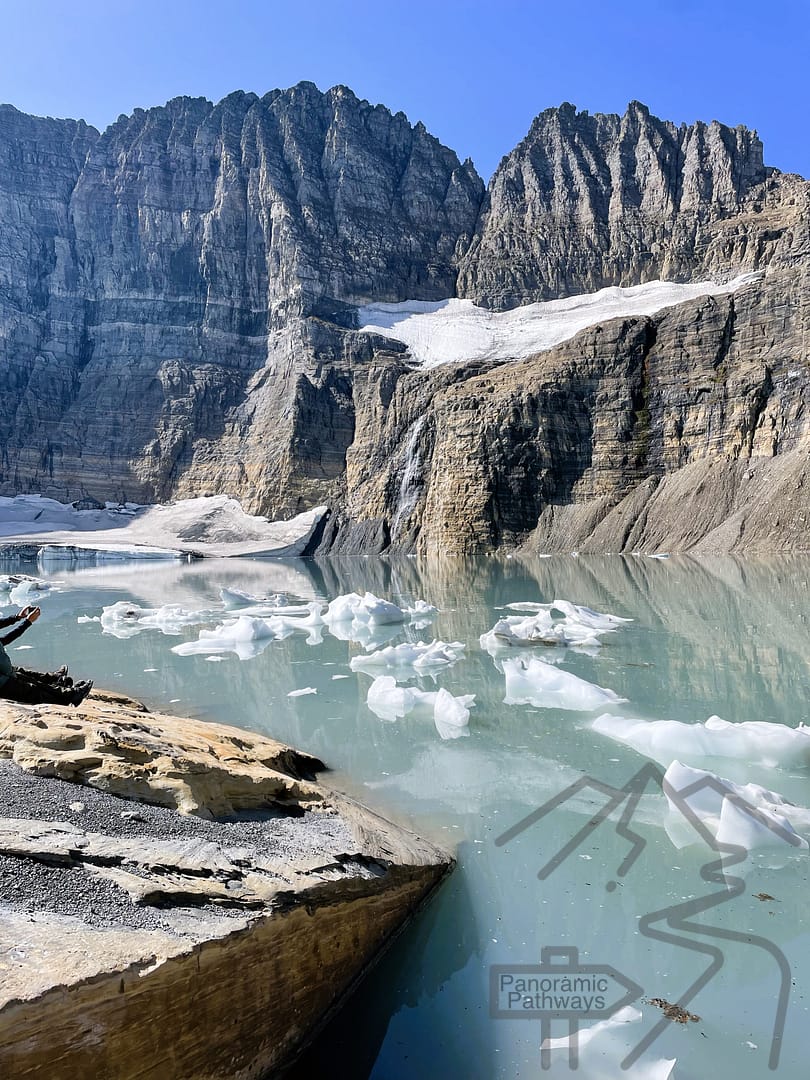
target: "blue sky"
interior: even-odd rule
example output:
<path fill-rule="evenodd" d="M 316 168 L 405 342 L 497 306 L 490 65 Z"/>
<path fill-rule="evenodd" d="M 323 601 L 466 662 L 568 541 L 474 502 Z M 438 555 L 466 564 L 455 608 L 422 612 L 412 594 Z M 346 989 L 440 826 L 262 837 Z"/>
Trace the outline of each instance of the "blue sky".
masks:
<path fill-rule="evenodd" d="M 324 89 L 339 82 L 349 85 L 358 95 L 419 120 L 463 158 L 470 155 L 484 178 L 524 135 L 537 112 L 566 100 L 592 112 L 622 112 L 630 99 L 643 100 L 656 115 L 678 122 L 715 119 L 756 128 L 765 144 L 765 163 L 810 177 L 807 64 L 810 53 L 810 0 L 700 0 L 602 0 L 436 2 L 276 0 L 3 0 L 0 39 L 0 100 L 37 114 L 81 117 L 101 128 L 132 108 L 160 104 L 181 93 L 218 99 L 236 88 L 260 93 L 308 79 Z"/>

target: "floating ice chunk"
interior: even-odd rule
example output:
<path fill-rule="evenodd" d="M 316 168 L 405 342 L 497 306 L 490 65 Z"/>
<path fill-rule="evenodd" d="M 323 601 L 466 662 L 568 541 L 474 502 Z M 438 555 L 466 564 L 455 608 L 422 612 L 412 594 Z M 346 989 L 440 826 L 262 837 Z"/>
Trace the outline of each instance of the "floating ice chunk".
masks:
<path fill-rule="evenodd" d="M 274 635 L 280 639 L 296 632 L 307 632 L 309 644 L 319 644 L 322 640 L 322 630 L 323 620 L 320 613 L 322 605 L 316 601 L 306 605 L 307 614 L 302 617 L 298 616 L 274 615 L 266 620 Z"/>
<path fill-rule="evenodd" d="M 238 589 L 222 587 L 220 591 L 220 598 L 226 608 L 239 608 L 254 605 L 267 605 L 273 607 L 286 607 L 288 603 L 287 598 L 281 594 L 274 594 L 270 596 L 257 596 Z"/>
<path fill-rule="evenodd" d="M 464 697 L 454 697 L 445 688 L 441 688 L 436 692 L 434 707 L 434 722 L 437 732 L 443 740 L 454 739 L 469 735 L 468 725 L 469 719 L 468 695 Z"/>
<path fill-rule="evenodd" d="M 480 647 L 493 656 L 510 649 L 538 646 L 554 647 L 561 646 L 579 646 L 600 647 L 599 634 L 607 632 L 590 630 L 576 623 L 563 622 L 553 623 L 548 612 L 542 612 L 537 615 L 527 617 L 511 616 L 499 620 L 492 629 L 479 637 Z"/>
<path fill-rule="evenodd" d="M 405 622 L 408 618 L 405 612 L 396 605 L 375 596 L 367 591 L 362 598 L 356 592 L 339 596 L 330 602 L 324 618 L 329 623 L 351 620 L 380 625 Z"/>
<path fill-rule="evenodd" d="M 380 676 L 375 678 L 367 693 L 367 704 L 370 710 L 381 719 L 389 721 L 394 721 L 407 715 L 414 706 L 415 700 L 412 689 L 398 686 L 395 679 L 391 676 Z"/>
<path fill-rule="evenodd" d="M 409 616 L 411 620 L 431 620 L 438 612 L 438 608 L 418 598 L 413 605 L 404 608 L 405 613 Z"/>
<path fill-rule="evenodd" d="M 587 1027 L 577 1026 L 577 1034 L 544 1039 L 540 1049 L 550 1054 L 551 1058 L 550 1078 L 570 1076 L 569 1054 L 573 1043 L 577 1051 L 577 1067 L 591 1080 L 614 1080 L 623 1073 L 621 1062 L 630 1049 L 633 1042 L 638 1040 L 638 1035 L 623 1034 L 627 1025 L 641 1021 L 643 1017 L 641 1011 L 632 1006 L 624 1006 L 608 1018 Z M 628 1075 L 634 1080 L 674 1080 L 674 1069 L 677 1059 L 649 1058 L 646 1055 L 634 1064 Z"/>
<path fill-rule="evenodd" d="M 550 604 L 527 602 L 508 604 L 507 608 L 531 613 L 521 616 L 508 616 L 499 620 L 494 627 L 479 638 L 481 647 L 494 657 L 512 648 L 522 648 L 532 646 L 564 646 L 591 650 L 599 647 L 601 635 L 614 632 L 619 625 L 631 620 L 577 605 L 565 600 L 556 600 Z"/>
<path fill-rule="evenodd" d="M 317 694 L 317 689 L 312 687 L 306 687 L 291 691 L 286 695 L 291 698 L 308 695 Z"/>
<path fill-rule="evenodd" d="M 350 676 L 343 674 L 336 674 L 330 677 L 332 681 L 342 680 L 350 678 Z"/>
<path fill-rule="evenodd" d="M 77 617 L 77 624 L 93 623 L 95 622 L 100 623 L 102 619 L 98 616 L 90 616 L 82 615 Z"/>
<path fill-rule="evenodd" d="M 588 711 L 627 700 L 619 697 L 612 690 L 598 686 L 540 660 L 516 658 L 504 660 L 502 666 L 506 681 L 505 704 L 530 704 L 539 708 L 556 708 L 574 711 Z"/>
<path fill-rule="evenodd" d="M 362 606 L 362 599 L 356 592 L 338 596 L 329 603 L 323 619 L 330 625 L 335 623 L 354 620 L 356 611 Z"/>
<path fill-rule="evenodd" d="M 103 632 L 122 639 L 130 638 L 148 629 L 155 629 L 166 635 L 179 635 L 185 627 L 207 621 L 220 616 L 221 612 L 208 609 L 188 610 L 178 605 L 165 605 L 156 609 L 143 608 L 136 604 L 120 601 L 115 604 L 104 607 L 100 619 Z"/>
<path fill-rule="evenodd" d="M 367 591 L 362 597 L 355 593 L 340 595 L 330 602 L 324 618 L 327 623 L 334 624 L 349 621 L 379 625 L 397 624 L 416 619 L 430 619 L 437 613 L 437 609 L 422 600 L 416 600 L 413 605 L 404 609 Z"/>
<path fill-rule="evenodd" d="M 787 766 L 810 767 L 810 727 L 790 728 L 781 724 L 763 721 L 729 722 L 713 715 L 703 723 L 692 724 L 670 720 L 650 721 L 606 714 L 593 721 L 593 729 L 631 747 L 664 765 L 683 758 L 708 757 L 742 759 L 770 767 Z"/>
<path fill-rule="evenodd" d="M 447 643 L 434 639 L 430 644 L 405 642 L 396 646 L 390 646 L 366 656 L 354 657 L 350 660 L 350 666 L 353 671 L 369 671 L 373 673 L 380 668 L 404 668 L 411 667 L 418 671 L 423 671 L 451 665 L 461 657 L 466 646 L 460 642 Z"/>
<path fill-rule="evenodd" d="M 786 844 L 807 851 L 809 843 L 796 832 L 794 824 L 810 830 L 810 810 L 792 805 L 780 794 L 755 784 L 738 785 L 711 772 L 689 767 L 676 760 L 669 765 L 664 776 L 663 789 L 670 810 L 664 827 L 677 848 L 700 841 L 701 837 L 695 826 L 689 819 L 689 811 L 720 844 L 734 844 L 749 851 L 763 847 L 782 847 Z"/>
<path fill-rule="evenodd" d="M 48 582 L 34 578 L 25 578 L 12 586 L 9 592 L 9 601 L 22 607 L 30 604 L 38 605 L 50 593 L 59 590 L 59 582 Z"/>
<path fill-rule="evenodd" d="M 259 654 L 276 635 L 272 626 L 265 620 L 243 616 L 227 621 L 211 630 L 201 630 L 197 642 L 185 642 L 172 648 L 172 652 L 182 656 L 191 655 L 233 652 L 242 659 L 249 659 Z"/>
<path fill-rule="evenodd" d="M 571 622 L 595 630 L 610 630 L 621 624 L 634 621 L 631 619 L 607 613 L 597 612 L 587 607 L 574 604 L 569 601 L 555 599 L 550 607 L 552 611 L 559 611 L 566 615 Z"/>
<path fill-rule="evenodd" d="M 367 705 L 381 720 L 394 721 L 411 713 L 432 717 L 437 731 L 442 739 L 454 739 L 468 734 L 469 710 L 474 704 L 474 695 L 462 695 L 456 698 L 444 689 L 434 692 L 427 692 L 414 687 L 399 687 L 393 676 L 378 676 L 368 690 Z"/>

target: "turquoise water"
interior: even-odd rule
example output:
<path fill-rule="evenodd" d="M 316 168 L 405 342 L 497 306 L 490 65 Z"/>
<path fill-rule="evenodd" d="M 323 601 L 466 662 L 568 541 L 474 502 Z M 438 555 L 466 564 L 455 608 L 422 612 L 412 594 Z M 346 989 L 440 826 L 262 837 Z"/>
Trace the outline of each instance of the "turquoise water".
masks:
<path fill-rule="evenodd" d="M 537 874 L 606 803 L 598 790 L 586 787 L 503 846 L 494 839 L 583 776 L 621 788 L 646 761 L 640 754 L 589 729 L 595 714 L 504 704 L 504 675 L 477 642 L 513 602 L 564 599 L 630 618 L 593 656 L 565 650 L 561 667 L 629 699 L 610 710 L 627 716 L 700 722 L 715 713 L 730 721 L 765 720 L 794 727 L 810 721 L 809 558 L 763 560 L 558 556 L 547 559 L 421 561 L 371 558 L 269 562 L 240 560 L 57 573 L 63 588 L 42 600 L 43 618 L 10 652 L 16 663 L 47 669 L 67 660 L 73 672 L 140 697 L 149 705 L 261 731 L 315 753 L 334 769 L 333 782 L 456 852 L 459 867 L 431 904 L 399 938 L 295 1074 L 308 1077 L 340 1059 L 346 1076 L 385 1078 L 503 1078 L 540 1076 L 540 1020 L 489 1018 L 490 965 L 538 964 L 543 947 L 576 949 L 580 963 L 612 967 L 643 988 L 643 997 L 676 1001 L 709 965 L 708 955 L 644 936 L 639 918 L 690 898 L 718 892 L 699 875 L 711 852 L 698 844 L 677 850 L 662 827 L 666 803 L 653 789 L 641 801 L 632 824 L 645 843 L 626 875 L 619 872 L 630 846 L 614 827 L 618 814 L 592 831 L 553 872 L 541 880 Z M 739 871 L 745 890 L 695 920 L 740 935 L 721 943 L 719 971 L 687 1005 L 700 1020 L 671 1024 L 625 1074 L 619 1063 L 662 1017 L 657 1007 L 636 1000 L 641 1019 L 609 1028 L 581 1047 L 577 1076 L 590 1080 L 626 1075 L 638 1080 L 665 1078 L 672 1058 L 677 1079 L 714 1076 L 756 1080 L 767 1075 L 780 979 L 774 949 L 786 957 L 791 985 L 776 1077 L 807 1076 L 810 951 L 806 924 L 807 852 L 752 856 Z M 409 716 L 394 723 L 380 721 L 365 705 L 370 676 L 350 671 L 348 661 L 363 648 L 325 633 L 321 644 L 308 645 L 304 634 L 273 642 L 251 660 L 175 656 L 171 645 L 198 637 L 196 626 L 173 638 L 151 629 L 124 640 L 103 633 L 98 622 L 76 622 L 120 599 L 151 607 L 173 602 L 189 609 L 216 607 L 221 586 L 309 599 L 367 590 L 398 603 L 423 598 L 440 608 L 432 629 L 391 628 L 393 642 L 434 636 L 468 643 L 464 658 L 432 679 L 411 680 L 411 685 L 477 695 L 467 737 L 443 742 L 431 722 Z M 766 767 L 759 762 L 705 763 L 686 757 L 687 762 L 775 790 L 799 805 L 810 806 L 810 770 Z M 570 1075 L 565 1051 L 554 1054 L 550 1076 Z M 317 694 L 288 698 L 290 690 L 315 687 Z M 551 1037 L 567 1034 L 558 1020 Z"/>

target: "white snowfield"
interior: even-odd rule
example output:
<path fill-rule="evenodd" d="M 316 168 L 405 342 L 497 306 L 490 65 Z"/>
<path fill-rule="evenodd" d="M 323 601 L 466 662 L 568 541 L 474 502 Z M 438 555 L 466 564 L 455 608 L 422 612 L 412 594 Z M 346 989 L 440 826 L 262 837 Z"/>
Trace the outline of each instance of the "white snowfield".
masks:
<path fill-rule="evenodd" d="M 750 851 L 759 848 L 779 848 L 792 847 L 799 851 L 808 851 L 808 842 L 796 831 L 797 827 L 805 831 L 810 827 L 810 810 L 792 805 L 782 795 L 753 783 L 739 785 L 714 773 L 689 767 L 676 760 L 669 765 L 664 776 L 663 789 L 670 810 L 664 826 L 670 839 L 677 848 L 705 841 L 688 817 L 687 808 L 718 844 L 732 844 Z"/>
<path fill-rule="evenodd" d="M 358 308 L 359 329 L 402 342 L 407 346 L 413 360 L 427 368 L 447 363 L 478 360 L 497 361 L 518 360 L 551 348 L 576 335 L 579 331 L 615 318 L 652 315 L 666 308 L 703 296 L 728 294 L 761 278 L 761 273 L 745 273 L 725 283 L 708 281 L 686 284 L 657 281 L 626 288 L 612 287 L 563 299 L 531 304 L 500 313 L 478 307 L 470 300 L 450 299 L 436 302 L 416 301 L 371 304 Z"/>
<path fill-rule="evenodd" d="M 594 730 L 630 747 L 666 766 L 674 760 L 701 758 L 726 758 L 753 762 L 766 767 L 810 767 L 810 727 L 790 728 L 782 724 L 762 721 L 729 722 L 717 716 L 710 717 L 703 723 L 692 724 L 671 720 L 651 721 L 609 714 L 596 717 L 592 725 Z"/>
<path fill-rule="evenodd" d="M 119 506 L 109 503 L 104 510 L 77 510 L 74 506 L 36 495 L 23 495 L 14 497 L 0 497 L 0 537 L 16 542 L 42 545 L 41 557 L 44 563 L 96 561 L 119 558 L 174 558 L 186 554 L 222 557 L 260 555 L 283 557 L 300 555 L 326 511 L 322 505 L 288 520 L 276 521 L 246 514 L 237 500 L 221 495 L 182 500 L 165 505 L 141 506 L 129 503 Z"/>

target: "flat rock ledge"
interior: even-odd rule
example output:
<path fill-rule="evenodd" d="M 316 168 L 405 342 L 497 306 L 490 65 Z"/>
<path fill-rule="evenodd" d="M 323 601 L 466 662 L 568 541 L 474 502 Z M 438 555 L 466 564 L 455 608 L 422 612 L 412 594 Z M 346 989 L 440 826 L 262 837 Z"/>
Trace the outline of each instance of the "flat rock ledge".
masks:
<path fill-rule="evenodd" d="M 433 844 L 387 821 L 315 779 L 322 762 L 262 736 L 233 727 L 156 714 L 122 695 L 96 691 L 77 709 L 0 702 L 0 1077 L 51 1079 L 232 1080 L 273 1076 L 290 1062 L 340 1004 L 381 950 L 447 873 L 453 861 Z"/>

